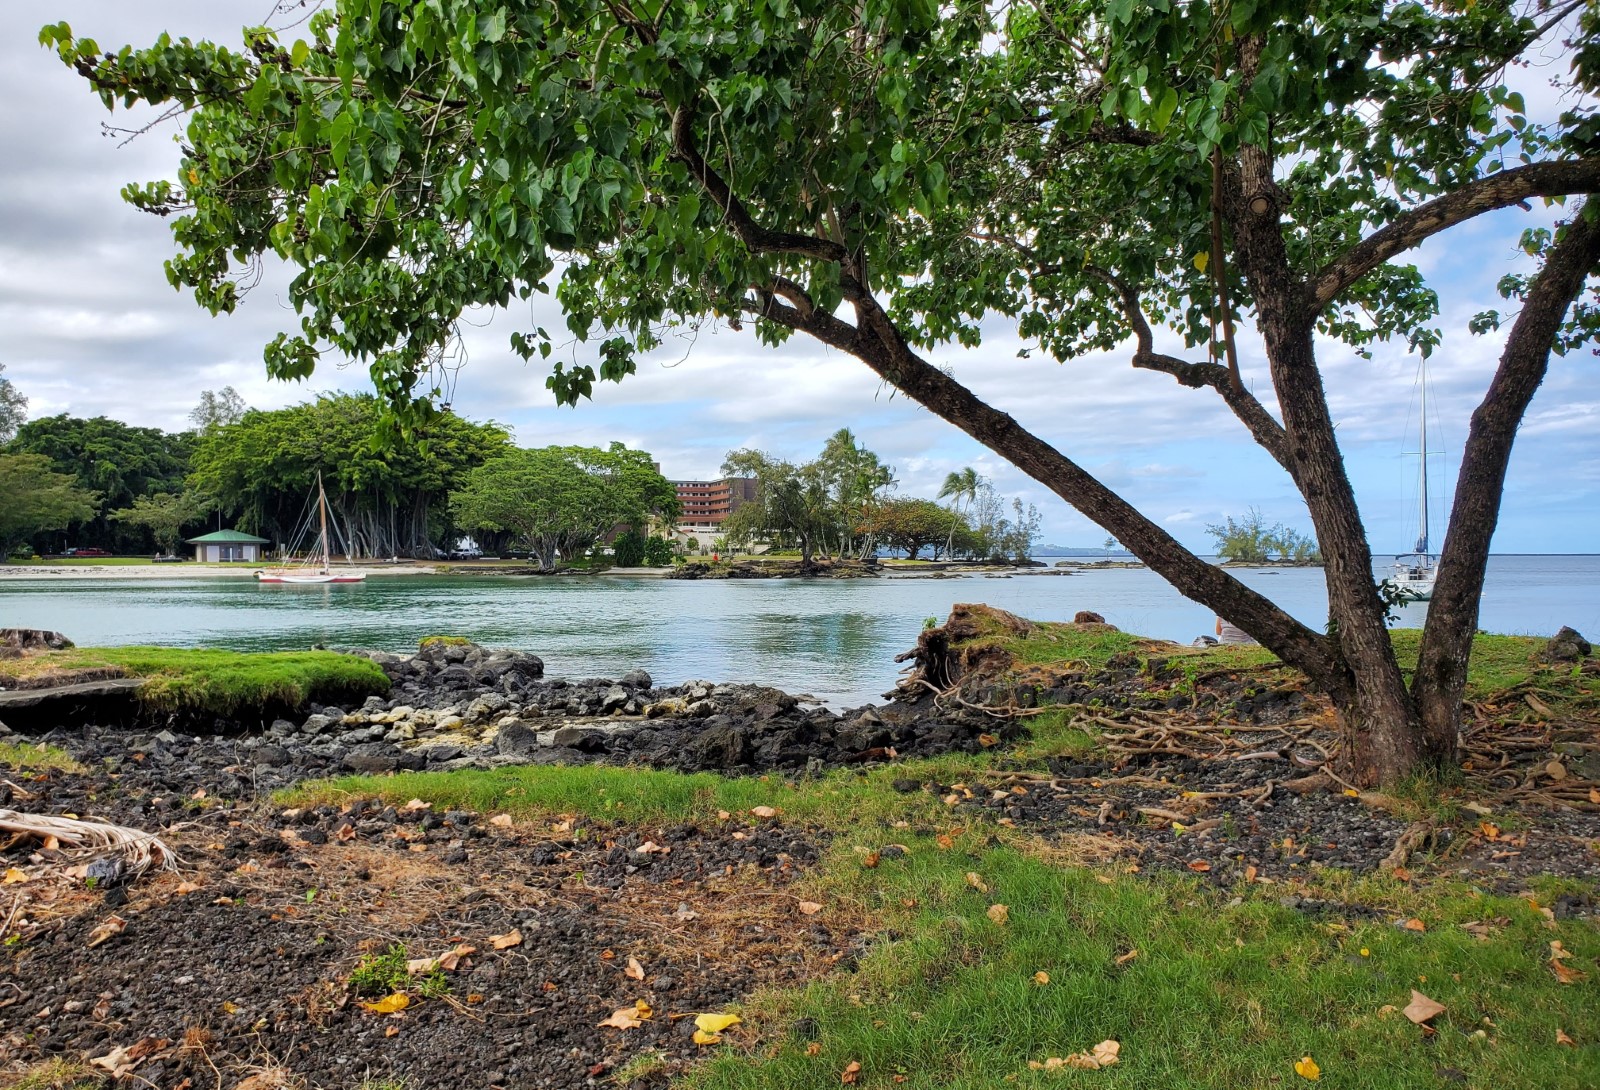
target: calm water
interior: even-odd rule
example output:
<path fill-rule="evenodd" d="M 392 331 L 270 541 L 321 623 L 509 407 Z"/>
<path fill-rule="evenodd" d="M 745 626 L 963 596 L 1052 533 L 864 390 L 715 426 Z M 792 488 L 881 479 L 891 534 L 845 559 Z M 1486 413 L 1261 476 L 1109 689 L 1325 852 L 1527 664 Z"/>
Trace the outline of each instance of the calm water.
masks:
<path fill-rule="evenodd" d="M 758 681 L 845 705 L 875 700 L 897 679 L 893 655 L 912 647 L 926 617 L 943 618 L 955 602 L 986 602 L 1038 620 L 1069 620 L 1077 610 L 1092 609 L 1128 632 L 1185 641 L 1212 629 L 1212 615 L 1145 569 L 1117 569 L 1073 575 L 834 581 L 675 581 L 619 578 L 411 577 L 374 578 L 363 584 L 315 587 L 261 586 L 244 579 L 0 583 L 0 625 L 59 629 L 82 645 L 143 644 L 214 646 L 253 650 L 304 648 L 316 642 L 406 651 L 430 633 L 461 634 L 485 644 L 529 649 L 543 656 L 551 676 L 602 677 L 643 666 L 663 685 L 695 678 Z M 1498 556 L 1491 559 L 1480 623 L 1489 632 L 1548 635 L 1564 624 L 1600 638 L 1600 556 Z M 1321 629 L 1326 615 L 1324 584 L 1319 569 L 1242 569 L 1235 573 L 1307 623 Z M 1402 625 L 1419 625 L 1427 606 L 1407 606 Z"/>

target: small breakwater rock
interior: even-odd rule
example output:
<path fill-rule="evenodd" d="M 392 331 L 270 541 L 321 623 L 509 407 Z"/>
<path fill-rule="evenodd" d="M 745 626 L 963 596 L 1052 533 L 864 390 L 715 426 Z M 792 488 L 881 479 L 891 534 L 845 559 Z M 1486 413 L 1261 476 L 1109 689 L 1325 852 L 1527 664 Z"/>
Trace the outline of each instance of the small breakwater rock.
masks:
<path fill-rule="evenodd" d="M 41 736 L 90 760 L 109 760 L 157 792 L 199 782 L 223 796 L 260 794 L 306 779 L 353 773 L 494 768 L 507 765 L 608 763 L 692 771 L 804 773 L 913 756 L 977 750 L 1012 732 L 1009 726 L 920 706 L 872 706 L 839 712 L 769 686 L 699 680 L 659 687 L 645 670 L 630 670 L 619 678 L 547 679 L 538 655 L 459 642 L 436 642 L 409 656 L 377 651 L 354 651 L 378 664 L 392 681 L 389 693 L 350 707 L 312 703 L 294 716 L 274 719 L 266 729 L 248 735 L 130 731 L 107 725 L 63 727 Z"/>

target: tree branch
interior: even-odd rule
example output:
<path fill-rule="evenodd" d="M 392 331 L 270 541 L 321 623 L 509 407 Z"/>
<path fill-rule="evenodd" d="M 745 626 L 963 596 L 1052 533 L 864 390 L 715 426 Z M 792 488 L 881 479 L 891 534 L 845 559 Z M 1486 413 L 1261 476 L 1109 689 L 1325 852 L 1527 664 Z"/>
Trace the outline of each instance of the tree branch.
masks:
<path fill-rule="evenodd" d="M 1522 309 L 1507 338 L 1498 369 L 1471 420 L 1435 586 L 1424 629 L 1413 687 L 1430 740 L 1446 752 L 1455 751 L 1457 719 L 1472 641 L 1477 626 L 1485 566 L 1504 495 L 1505 478 L 1516 434 L 1530 403 L 1547 372 L 1552 346 L 1570 306 L 1590 276 L 1600 271 L 1600 222 L 1584 208 L 1573 217 L 1526 293 Z"/>
<path fill-rule="evenodd" d="M 1132 361 L 1134 367 L 1167 373 L 1189 388 L 1211 387 L 1217 392 L 1245 425 L 1254 439 L 1288 470 L 1287 442 L 1283 429 L 1252 394 L 1234 382 L 1227 368 L 1213 364 L 1193 363 L 1154 351 L 1152 331 L 1143 313 L 1138 293 L 1132 286 L 1105 269 L 1089 264 L 1084 271 L 1117 291 L 1126 317 L 1135 334 L 1136 348 Z"/>
<path fill-rule="evenodd" d="M 1534 163 L 1480 178 L 1403 214 L 1326 265 L 1314 278 L 1308 302 L 1313 317 L 1353 284 L 1396 255 L 1417 246 L 1431 236 L 1474 217 L 1537 196 L 1554 196 L 1600 191 L 1600 158 Z"/>
<path fill-rule="evenodd" d="M 832 240 L 812 235 L 771 230 L 759 224 L 725 181 L 702 157 L 694 139 L 690 104 L 678 106 L 673 114 L 671 130 L 675 154 L 689 167 L 690 172 L 722 211 L 730 230 L 754 253 L 790 253 L 832 263 L 844 263 L 848 256 L 845 247 Z"/>

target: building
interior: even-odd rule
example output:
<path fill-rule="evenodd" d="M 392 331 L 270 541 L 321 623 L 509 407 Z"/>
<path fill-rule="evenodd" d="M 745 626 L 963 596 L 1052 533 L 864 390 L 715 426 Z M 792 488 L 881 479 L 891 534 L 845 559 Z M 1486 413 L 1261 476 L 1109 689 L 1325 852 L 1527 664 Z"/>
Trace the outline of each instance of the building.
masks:
<path fill-rule="evenodd" d="M 233 530 L 220 530 L 192 539 L 187 539 L 186 543 L 195 546 L 195 560 L 203 562 L 221 562 L 232 561 L 255 562 L 260 560 L 261 547 L 269 543 L 266 539 Z"/>
<path fill-rule="evenodd" d="M 673 481 L 681 510 L 677 525 L 678 532 L 713 531 L 738 508 L 756 498 L 756 482 L 754 478 L 726 478 L 715 481 Z"/>

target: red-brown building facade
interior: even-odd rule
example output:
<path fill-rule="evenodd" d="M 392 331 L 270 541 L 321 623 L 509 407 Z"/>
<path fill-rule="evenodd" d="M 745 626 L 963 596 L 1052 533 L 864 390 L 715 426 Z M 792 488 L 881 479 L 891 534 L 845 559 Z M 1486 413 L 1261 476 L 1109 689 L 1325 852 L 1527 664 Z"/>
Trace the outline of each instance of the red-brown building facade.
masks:
<path fill-rule="evenodd" d="M 756 481 L 752 478 L 725 478 L 717 481 L 673 481 L 681 508 L 678 523 L 679 530 L 697 529 L 713 530 L 739 507 L 756 497 Z"/>

